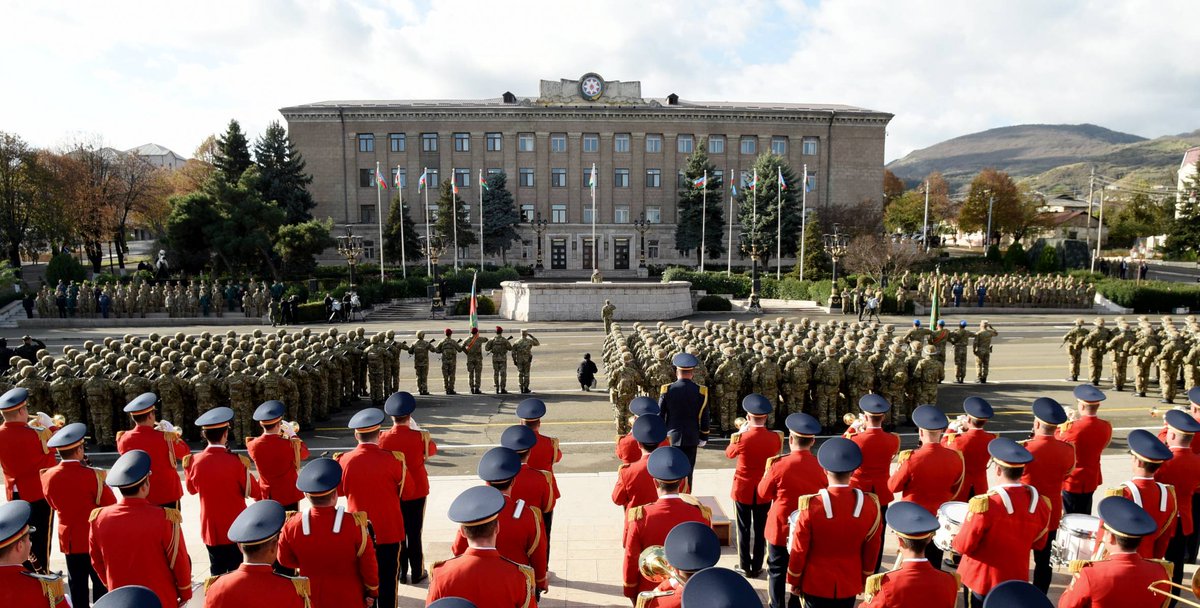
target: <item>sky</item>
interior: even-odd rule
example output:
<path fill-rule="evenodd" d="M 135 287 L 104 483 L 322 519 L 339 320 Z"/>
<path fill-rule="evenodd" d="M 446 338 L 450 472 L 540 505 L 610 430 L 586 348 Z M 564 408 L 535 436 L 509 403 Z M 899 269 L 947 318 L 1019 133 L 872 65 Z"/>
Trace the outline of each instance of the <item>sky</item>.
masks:
<path fill-rule="evenodd" d="M 536 96 L 539 79 L 576 78 L 591 71 L 611 80 L 640 80 L 644 97 L 663 97 L 673 92 L 688 100 L 837 103 L 893 113 L 886 144 L 886 161 L 946 139 L 994 127 L 1026 123 L 1090 123 L 1150 138 L 1200 129 L 1200 63 L 1195 55 L 1200 33 L 1200 3 L 1195 0 L 971 0 L 695 0 L 508 1 L 258 0 L 51 2 L 0 0 L 6 26 L 0 40 L 0 131 L 15 132 L 37 147 L 62 148 L 83 137 L 123 149 L 154 141 L 189 157 L 205 136 L 222 131 L 232 117 L 254 136 L 280 117 L 278 108 L 323 100 L 493 98 L 506 91 Z"/>

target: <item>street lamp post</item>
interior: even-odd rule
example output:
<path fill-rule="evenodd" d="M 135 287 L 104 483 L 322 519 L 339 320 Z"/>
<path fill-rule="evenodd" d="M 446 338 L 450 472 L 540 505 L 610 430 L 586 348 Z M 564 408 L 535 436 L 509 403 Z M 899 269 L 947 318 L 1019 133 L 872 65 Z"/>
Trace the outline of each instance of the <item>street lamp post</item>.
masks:
<path fill-rule="evenodd" d="M 544 270 L 543 264 L 542 237 L 547 228 L 548 222 L 542 218 L 540 211 L 537 211 L 534 219 L 531 224 L 535 232 L 537 244 L 535 270 Z M 592 247 L 595 248 L 595 242 Z M 594 250 L 593 255 L 596 255 Z"/>
<path fill-rule="evenodd" d="M 740 236 L 742 242 L 741 249 L 751 257 L 751 275 L 752 280 L 748 308 L 748 312 L 760 314 L 763 312 L 761 307 L 760 298 L 761 283 L 759 273 L 760 256 L 763 252 L 753 234 L 742 233 Z"/>
<path fill-rule="evenodd" d="M 350 270 L 350 285 L 352 290 L 355 284 L 354 272 L 359 256 L 361 256 L 364 250 L 362 236 L 353 235 L 351 227 L 347 226 L 347 231 L 346 235 L 336 237 L 337 243 L 337 250 L 339 254 L 345 257 Z"/>
<path fill-rule="evenodd" d="M 431 299 L 430 318 L 437 318 L 439 314 L 445 315 L 442 305 L 442 295 L 439 277 L 439 263 L 438 259 L 444 251 L 444 246 L 440 237 L 435 234 L 425 239 L 425 254 L 431 266 L 431 283 L 427 294 Z"/>
<path fill-rule="evenodd" d="M 841 297 L 837 290 L 837 262 L 839 258 L 844 256 L 848 247 L 848 236 L 844 234 L 840 233 L 840 224 L 834 224 L 834 233 L 823 235 L 824 247 L 826 252 L 830 257 L 832 261 L 833 279 L 832 277 L 833 291 L 830 300 L 830 307 L 840 306 Z"/>
<path fill-rule="evenodd" d="M 645 218 L 645 213 L 641 212 L 639 219 L 632 222 L 634 228 L 638 233 L 640 238 L 639 259 L 639 269 L 646 269 L 645 246 L 645 233 L 647 232 L 649 225 Z M 593 248 L 596 246 L 593 242 Z"/>

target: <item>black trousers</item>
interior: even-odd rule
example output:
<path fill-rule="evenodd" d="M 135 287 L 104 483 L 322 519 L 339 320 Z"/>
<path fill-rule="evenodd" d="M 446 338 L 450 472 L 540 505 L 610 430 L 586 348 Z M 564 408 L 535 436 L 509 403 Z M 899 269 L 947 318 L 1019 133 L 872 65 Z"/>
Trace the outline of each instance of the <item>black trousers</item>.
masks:
<path fill-rule="evenodd" d="M 398 563 L 400 543 L 376 544 L 376 553 L 379 577 L 379 586 L 377 608 L 396 608 L 397 597 Z"/>
<path fill-rule="evenodd" d="M 1182 582 L 1184 565 L 1187 561 L 1186 555 L 1188 542 L 1188 537 L 1183 534 L 1182 527 L 1182 521 L 1177 518 L 1175 532 L 1168 544 L 1164 557 L 1168 561 L 1174 565 L 1174 571 L 1172 574 L 1172 581 L 1178 584 Z M 1177 604 L 1177 601 L 1172 599 L 1169 605 L 1172 608 Z"/>
<path fill-rule="evenodd" d="M 1200 545 L 1200 526 L 1194 526 L 1193 533 L 1188 536 L 1188 540 L 1186 556 L 1188 561 L 1194 563 L 1198 556 L 1198 545 Z M 1197 515 L 1200 514 L 1200 492 L 1196 492 L 1192 498 L 1192 507 L 1193 522 L 1197 522 Z"/>
<path fill-rule="evenodd" d="M 856 602 L 856 597 L 844 598 L 823 598 L 805 595 L 803 598 L 803 604 L 804 608 L 853 608 Z"/>
<path fill-rule="evenodd" d="M 399 573 L 402 578 L 407 577 L 410 571 L 415 579 L 423 572 L 423 550 L 422 535 L 426 498 L 401 501 L 400 506 L 404 522 L 405 538 L 400 547 L 399 560 Z"/>
<path fill-rule="evenodd" d="M 87 608 L 91 602 L 97 600 L 108 592 L 106 588 L 92 567 L 89 553 L 65 554 L 68 573 L 68 589 L 74 608 Z M 89 581 L 91 591 L 89 592 Z"/>
<path fill-rule="evenodd" d="M 881 567 L 884 543 L 882 541 L 880 544 L 878 555 L 872 569 L 873 572 L 879 572 Z M 880 522 L 886 522 L 886 513 L 889 506 L 885 504 L 880 504 Z M 881 528 L 880 533 L 885 532 Z"/>
<path fill-rule="evenodd" d="M 936 546 L 933 542 L 929 542 L 925 550 L 924 554 L 930 565 L 934 568 L 940 570 L 943 565 L 944 551 Z"/>
<path fill-rule="evenodd" d="M 698 446 L 694 445 L 689 446 L 675 445 L 675 447 L 682 451 L 691 465 L 692 471 L 687 475 L 688 485 L 692 493 L 696 493 L 693 482 L 693 477 L 697 455 Z"/>
<path fill-rule="evenodd" d="M 965 608 L 982 608 L 986 595 L 982 595 L 975 593 L 965 586 L 963 586 L 963 596 Z"/>
<path fill-rule="evenodd" d="M 44 574 L 48 572 L 48 558 L 50 549 L 51 531 L 53 527 L 53 512 L 45 498 L 34 501 L 29 501 L 31 512 L 28 524 L 36 529 L 30 534 L 32 559 L 28 564 L 31 570 Z M 13 490 L 13 500 L 21 499 L 19 490 Z"/>
<path fill-rule="evenodd" d="M 772 545 L 767 546 L 768 595 L 770 608 L 784 608 L 787 597 L 786 577 L 789 558 L 789 553 L 786 546 Z"/>
<path fill-rule="evenodd" d="M 1093 502 L 1093 497 L 1094 493 L 1073 493 L 1062 491 L 1063 503 L 1063 510 L 1064 514 L 1071 514 L 1078 513 L 1087 515 L 1091 514 Z"/>
<path fill-rule="evenodd" d="M 237 545 L 231 544 L 212 546 L 205 545 L 210 559 L 210 575 L 217 576 L 234 571 L 242 564 L 242 554 Z"/>
<path fill-rule="evenodd" d="M 180 501 L 175 501 L 158 505 L 163 508 L 168 508 L 178 510 L 180 510 Z"/>
<path fill-rule="evenodd" d="M 1048 592 L 1053 576 L 1053 570 L 1050 563 L 1050 558 L 1052 549 L 1057 533 L 1057 529 L 1052 529 L 1047 532 L 1046 539 L 1046 543 L 1043 549 L 1033 551 L 1034 565 L 1032 580 L 1032 584 L 1044 593 Z"/>
<path fill-rule="evenodd" d="M 547 563 L 549 562 L 549 558 L 551 546 L 551 535 L 553 516 L 553 511 L 549 512 L 543 513 L 543 520 L 546 534 L 547 556 Z"/>
<path fill-rule="evenodd" d="M 753 504 L 735 503 L 737 536 L 737 547 L 740 567 L 747 572 L 756 572 L 762 569 L 766 544 L 764 534 L 767 516 L 771 504 Z"/>

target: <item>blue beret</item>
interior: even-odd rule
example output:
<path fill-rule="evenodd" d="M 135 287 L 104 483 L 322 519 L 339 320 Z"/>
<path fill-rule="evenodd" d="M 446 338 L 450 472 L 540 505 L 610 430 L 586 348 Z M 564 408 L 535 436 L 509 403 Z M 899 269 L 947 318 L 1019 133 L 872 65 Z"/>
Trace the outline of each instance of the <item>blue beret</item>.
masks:
<path fill-rule="evenodd" d="M 847 473 L 856 470 L 862 463 L 862 452 L 860 447 L 851 440 L 840 437 L 834 437 L 822 444 L 818 451 L 818 461 L 822 468 L 834 473 Z"/>
<path fill-rule="evenodd" d="M 921 322 L 920 319 L 914 319 L 913 324 L 915 327 L 919 327 L 921 326 Z"/>
<path fill-rule="evenodd" d="M 661 414 L 661 409 L 658 403 L 652 398 L 644 396 L 634 398 L 629 405 L 630 413 L 636 416 L 641 416 L 651 414 Z"/>
<path fill-rule="evenodd" d="M 994 410 L 988 401 L 978 396 L 970 396 L 963 401 L 964 411 L 970 416 L 977 419 L 991 419 L 994 415 Z"/>
<path fill-rule="evenodd" d="M 316 495 L 326 494 L 336 489 L 341 483 L 343 471 L 339 463 L 331 458 L 317 458 L 306 464 L 300 471 L 297 477 L 296 488 L 305 493 Z"/>
<path fill-rule="evenodd" d="M 989 441 L 988 448 L 988 452 L 992 459 L 1004 466 L 1011 467 L 1021 467 L 1027 464 L 1033 460 L 1033 455 L 1023 446 L 1010 439 L 1003 437 L 998 437 Z"/>
<path fill-rule="evenodd" d="M 667 432 L 665 423 L 659 415 L 653 414 L 646 414 L 637 418 L 634 423 L 632 429 L 632 433 L 635 440 L 641 443 L 658 445 L 666 438 Z"/>
<path fill-rule="evenodd" d="M 6 411 L 17 408 L 26 403 L 28 396 L 28 392 L 26 388 L 17 387 L 6 391 L 0 399 L 0 411 Z"/>
<path fill-rule="evenodd" d="M 789 415 L 785 420 L 785 425 L 791 434 L 810 437 L 818 434 L 821 430 L 821 424 L 816 418 L 808 414 L 797 412 Z"/>
<path fill-rule="evenodd" d="M 523 425 L 514 425 L 505 429 L 501 436 L 500 444 L 504 447 L 511 449 L 518 452 L 529 450 L 535 445 L 537 440 L 534 431 Z"/>
<path fill-rule="evenodd" d="M 48 440 L 46 445 L 50 448 L 61 449 L 74 447 L 84 440 L 87 430 L 87 424 L 77 422 L 67 425 L 58 431 Z"/>
<path fill-rule="evenodd" d="M 1040 397 L 1033 402 L 1032 409 L 1033 415 L 1039 420 L 1045 423 L 1056 426 L 1065 423 L 1068 418 L 1064 408 L 1054 399 L 1047 397 Z"/>
<path fill-rule="evenodd" d="M 477 468 L 477 474 L 484 482 L 502 482 L 516 477 L 521 468 L 521 457 L 513 450 L 503 447 L 495 447 L 485 452 L 481 458 Z"/>
<path fill-rule="evenodd" d="M 155 393 L 147 392 L 140 395 L 132 400 L 124 407 L 123 412 L 130 414 L 139 414 L 147 412 L 153 409 L 159 401 L 158 397 Z"/>
<path fill-rule="evenodd" d="M 667 560 L 673 567 L 683 571 L 694 572 L 717 565 L 721 554 L 721 543 L 714 530 L 707 524 L 691 521 L 678 524 L 670 531 L 665 540 L 664 547 Z"/>
<path fill-rule="evenodd" d="M 1140 537 L 1149 535 L 1156 531 L 1158 526 L 1155 520 L 1146 511 L 1131 500 L 1121 496 L 1112 496 L 1102 499 L 1098 506 L 1098 513 L 1104 523 L 1104 527 L 1119 535 L 1129 537 Z"/>
<path fill-rule="evenodd" d="M 385 413 L 380 408 L 366 408 L 358 412 L 352 416 L 347 426 L 357 432 L 367 433 L 378 429 L 382 424 L 386 417 Z"/>
<path fill-rule="evenodd" d="M 937 321 L 937 325 L 941 327 L 944 327 L 945 325 L 945 321 L 940 319 Z"/>
<path fill-rule="evenodd" d="M 114 464 L 107 476 L 106 483 L 109 487 L 120 488 L 131 487 L 146 479 L 150 472 L 151 460 L 149 454 L 141 450 L 132 450 L 120 456 Z"/>
<path fill-rule="evenodd" d="M 681 598 L 681 608 L 762 608 L 762 601 L 748 580 L 736 572 L 724 568 L 712 567 L 703 570 L 693 575 L 685 586 Z"/>
<path fill-rule="evenodd" d="M 286 407 L 281 401 L 275 400 L 268 400 L 261 404 L 255 411 L 253 415 L 253 419 L 261 423 L 268 423 L 282 419 L 286 412 Z"/>
<path fill-rule="evenodd" d="M 195 421 L 195 425 L 204 429 L 215 428 L 229 425 L 235 415 L 233 409 L 226 407 L 216 407 L 201 414 Z"/>
<path fill-rule="evenodd" d="M 745 396 L 742 401 L 742 406 L 748 414 L 757 415 L 768 415 L 773 409 L 773 405 L 767 397 L 757 393 L 752 393 Z"/>
<path fill-rule="evenodd" d="M 384 410 L 387 415 L 400 417 L 409 415 L 416 409 L 416 401 L 414 396 L 410 393 L 402 391 L 394 393 L 388 397 L 384 404 Z"/>
<path fill-rule="evenodd" d="M 1198 422 L 1189 414 L 1181 410 L 1171 409 L 1164 414 L 1164 418 L 1167 425 L 1178 432 L 1187 433 L 1195 433 L 1200 432 L 1200 422 Z"/>
<path fill-rule="evenodd" d="M 31 506 L 28 502 L 17 499 L 0 505 L 0 546 L 8 546 L 12 540 L 30 530 L 28 524 L 31 514 Z"/>
<path fill-rule="evenodd" d="M 923 507 L 913 502 L 907 501 L 898 501 L 889 506 L 885 517 L 887 525 L 902 536 L 910 538 L 923 538 L 933 534 L 940 526 L 936 517 Z"/>
<path fill-rule="evenodd" d="M 885 414 L 891 409 L 891 405 L 886 398 L 879 394 L 873 393 L 869 393 L 861 397 L 858 403 L 859 408 L 866 413 L 875 414 Z"/>
<path fill-rule="evenodd" d="M 961 327 L 966 327 L 968 323 L 967 322 L 966 320 L 960 320 L 959 325 Z"/>
<path fill-rule="evenodd" d="M 698 366 L 699 362 L 697 358 L 693 355 L 685 352 L 677 354 L 672 357 L 672 365 L 677 368 L 682 369 L 692 369 Z"/>
<path fill-rule="evenodd" d="M 148 588 L 143 586 L 129 585 L 112 590 L 92 604 L 93 608 L 162 608 L 162 604 L 156 593 Z"/>
<path fill-rule="evenodd" d="M 284 523 L 286 514 L 282 505 L 274 500 L 267 499 L 256 502 L 248 506 L 238 515 L 230 526 L 228 536 L 232 542 L 242 544 L 257 544 L 268 540 L 278 534 Z"/>
<path fill-rule="evenodd" d="M 1192 403 L 1200 404 L 1200 386 L 1196 386 L 1188 390 L 1187 394 L 1188 400 Z"/>
<path fill-rule="evenodd" d="M 649 456 L 647 464 L 647 470 L 654 479 L 664 481 L 673 481 L 685 478 L 692 472 L 692 467 L 685 454 L 678 448 L 671 446 L 664 446 L 656 449 Z"/>
<path fill-rule="evenodd" d="M 503 509 L 506 503 L 504 495 L 498 490 L 490 486 L 476 486 L 466 490 L 455 498 L 448 510 L 448 517 L 456 523 L 467 525 L 477 525 L 486 523 L 494 519 L 499 512 Z"/>
<path fill-rule="evenodd" d="M 947 428 L 948 424 L 948 420 L 944 413 L 935 406 L 926 404 L 918 406 L 911 414 L 912 421 L 918 427 L 925 430 L 943 430 Z"/>
<path fill-rule="evenodd" d="M 1031 584 L 1021 580 L 1010 580 L 994 586 L 983 601 L 982 608 L 1053 608 L 1053 605 L 1045 593 Z"/>
<path fill-rule="evenodd" d="M 516 416 L 523 420 L 532 420 L 539 419 L 545 416 L 547 409 L 545 404 L 541 399 L 535 398 L 529 398 L 520 402 L 516 409 Z"/>
<path fill-rule="evenodd" d="M 1146 462 L 1155 463 L 1165 462 L 1173 457 L 1172 451 L 1152 433 L 1143 429 L 1134 429 L 1127 437 L 1127 443 L 1131 451 L 1137 458 Z"/>
<path fill-rule="evenodd" d="M 1073 390 L 1073 394 L 1076 400 L 1093 403 L 1100 402 L 1106 400 L 1106 395 L 1099 389 L 1093 385 L 1089 384 L 1080 384 Z"/>
<path fill-rule="evenodd" d="M 475 604 L 474 604 L 468 600 L 458 597 L 444 597 L 429 604 L 426 608 L 476 608 Z"/>

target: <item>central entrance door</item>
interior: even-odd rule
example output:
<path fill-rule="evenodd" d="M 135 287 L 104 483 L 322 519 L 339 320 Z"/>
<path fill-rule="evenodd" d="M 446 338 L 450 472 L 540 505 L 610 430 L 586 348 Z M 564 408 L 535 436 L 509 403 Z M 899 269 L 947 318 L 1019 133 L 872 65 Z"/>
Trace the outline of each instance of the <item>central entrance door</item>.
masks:
<path fill-rule="evenodd" d="M 583 238 L 582 263 L 582 268 L 585 270 L 591 270 L 593 267 L 593 262 L 594 248 L 592 238 Z"/>
<path fill-rule="evenodd" d="M 630 239 L 626 238 L 616 238 L 614 241 L 614 269 L 621 270 L 625 270 L 629 269 L 630 253 Z"/>
<path fill-rule="evenodd" d="M 557 270 L 563 270 L 567 268 L 566 239 L 551 239 L 551 268 Z"/>

